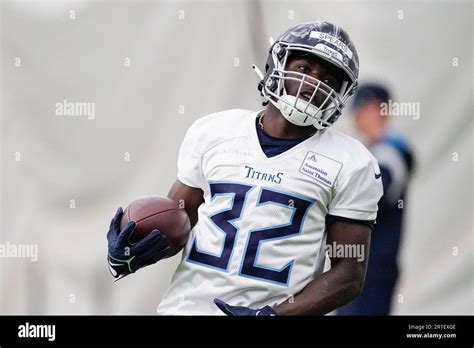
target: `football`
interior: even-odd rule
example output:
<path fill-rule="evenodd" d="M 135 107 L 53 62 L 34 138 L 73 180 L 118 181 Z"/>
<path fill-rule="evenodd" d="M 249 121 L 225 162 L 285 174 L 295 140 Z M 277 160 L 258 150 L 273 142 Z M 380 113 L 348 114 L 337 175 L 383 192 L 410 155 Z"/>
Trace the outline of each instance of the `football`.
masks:
<path fill-rule="evenodd" d="M 160 230 L 162 234 L 166 236 L 171 251 L 165 257 L 170 257 L 178 253 L 185 245 L 189 237 L 190 231 L 190 222 L 187 214 L 184 209 L 179 207 L 178 203 L 167 197 L 155 196 L 147 196 L 138 199 L 130 203 L 124 212 L 121 221 L 121 229 L 130 221 L 136 221 L 137 225 L 136 228 L 129 237 L 129 242 L 134 243 L 138 242 L 155 229 Z"/>

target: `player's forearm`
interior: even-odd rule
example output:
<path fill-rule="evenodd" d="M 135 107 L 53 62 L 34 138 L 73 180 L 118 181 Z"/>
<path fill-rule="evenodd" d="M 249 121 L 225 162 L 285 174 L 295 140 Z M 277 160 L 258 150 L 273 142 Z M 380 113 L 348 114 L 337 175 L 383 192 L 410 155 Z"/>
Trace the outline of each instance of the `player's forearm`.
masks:
<path fill-rule="evenodd" d="M 359 295 L 363 285 L 363 279 L 358 272 L 348 272 L 344 264 L 338 264 L 330 270 L 318 276 L 312 281 L 296 296 L 278 305 L 274 308 L 279 315 L 324 315 L 351 301 Z"/>
<path fill-rule="evenodd" d="M 198 207 L 202 204 L 204 200 L 203 195 L 203 191 L 197 188 L 191 187 L 186 185 L 182 183 L 177 179 L 171 188 L 168 194 L 168 198 L 172 199 L 177 202 L 180 206 L 185 209 L 187 213 L 191 223 L 191 229 L 197 223 L 198 219 Z"/>

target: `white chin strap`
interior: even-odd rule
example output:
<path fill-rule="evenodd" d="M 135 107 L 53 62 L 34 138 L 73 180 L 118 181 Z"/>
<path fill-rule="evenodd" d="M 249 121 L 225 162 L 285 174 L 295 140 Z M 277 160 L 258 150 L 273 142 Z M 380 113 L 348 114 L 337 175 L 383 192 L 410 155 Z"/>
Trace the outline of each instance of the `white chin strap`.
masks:
<path fill-rule="evenodd" d="M 323 119 L 323 111 L 319 108 L 303 99 L 284 93 L 278 100 L 275 106 L 279 109 L 282 115 L 290 122 L 298 126 L 309 126 L 313 125 L 316 129 L 321 129 L 325 127 L 320 126 L 318 120 Z"/>

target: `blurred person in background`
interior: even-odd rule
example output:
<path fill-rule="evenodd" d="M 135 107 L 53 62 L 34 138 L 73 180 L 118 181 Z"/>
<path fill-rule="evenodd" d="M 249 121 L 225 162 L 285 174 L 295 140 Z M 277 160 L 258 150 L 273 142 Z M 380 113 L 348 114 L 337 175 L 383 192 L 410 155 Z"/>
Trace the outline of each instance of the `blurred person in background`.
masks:
<path fill-rule="evenodd" d="M 406 206 L 405 197 L 413 170 L 414 164 L 413 154 L 403 138 L 389 130 L 389 121 L 390 115 L 382 111 L 387 109 L 391 97 L 389 92 L 384 86 L 376 84 L 361 85 L 355 95 L 352 107 L 354 117 L 354 123 L 362 141 L 378 161 L 381 171 L 384 193 L 379 203 L 379 209 L 376 223 L 372 232 L 368 268 L 364 288 L 359 296 L 348 304 L 338 309 L 338 315 L 389 315 L 393 293 L 399 274 L 397 259 L 398 252 L 403 229 L 404 207 Z"/>

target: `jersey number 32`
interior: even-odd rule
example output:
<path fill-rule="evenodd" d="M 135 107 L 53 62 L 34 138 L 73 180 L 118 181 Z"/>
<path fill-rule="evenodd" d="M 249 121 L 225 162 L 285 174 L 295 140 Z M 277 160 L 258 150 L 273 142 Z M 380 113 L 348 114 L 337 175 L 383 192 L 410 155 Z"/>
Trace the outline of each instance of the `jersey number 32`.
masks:
<path fill-rule="evenodd" d="M 281 285 L 288 285 L 293 261 L 289 262 L 280 269 L 274 269 L 256 264 L 257 257 L 261 244 L 267 241 L 292 237 L 300 233 L 304 219 L 309 208 L 314 202 L 303 198 L 264 188 L 262 188 L 256 206 L 267 204 L 279 205 L 292 210 L 291 218 L 288 223 L 250 231 L 241 262 L 239 275 L 265 281 L 269 281 Z M 229 196 L 233 197 L 231 207 L 208 217 L 224 235 L 222 250 L 220 255 L 211 254 L 197 248 L 196 239 L 194 240 L 189 254 L 188 261 L 215 268 L 227 272 L 232 257 L 238 230 L 233 223 L 241 218 L 245 206 L 247 194 L 254 186 L 235 183 L 226 183 L 216 182 L 210 184 L 211 200 L 218 196 Z"/>

